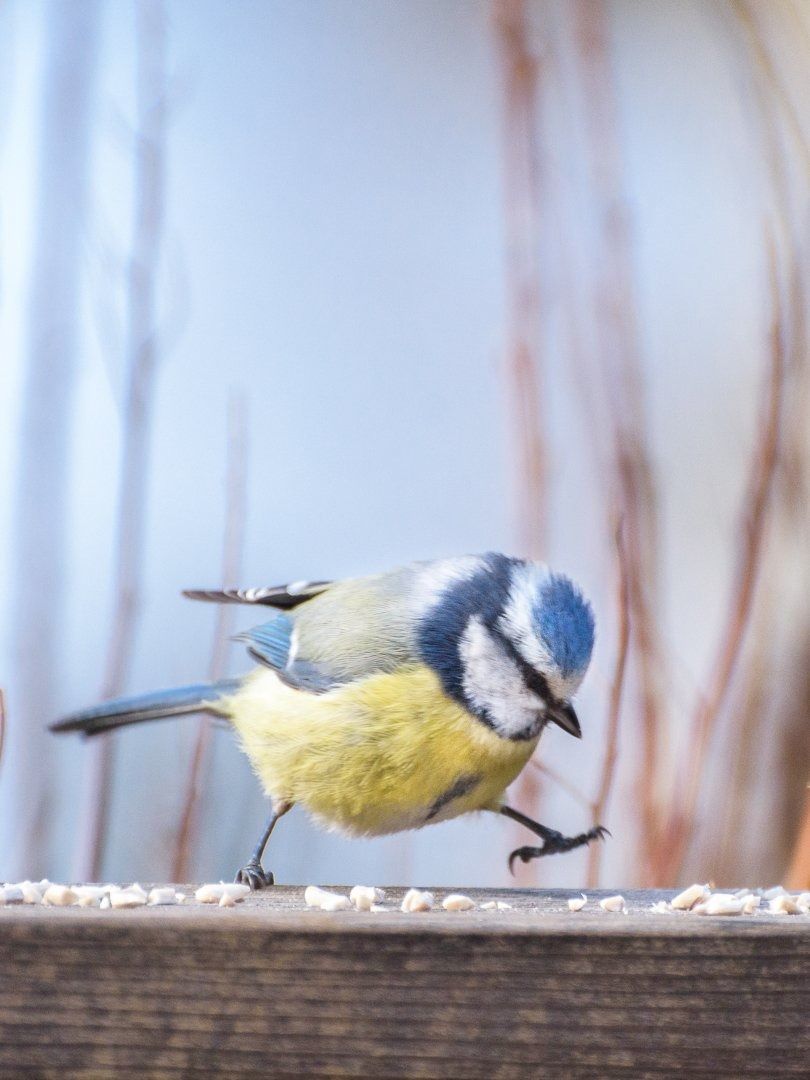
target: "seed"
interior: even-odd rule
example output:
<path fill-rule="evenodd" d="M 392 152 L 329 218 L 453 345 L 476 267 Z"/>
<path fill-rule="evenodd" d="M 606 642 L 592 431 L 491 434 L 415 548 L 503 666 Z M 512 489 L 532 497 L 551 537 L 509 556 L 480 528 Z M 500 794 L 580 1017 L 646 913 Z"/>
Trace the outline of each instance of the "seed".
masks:
<path fill-rule="evenodd" d="M 569 911 L 573 912 L 577 912 L 583 909 L 587 903 L 587 898 L 585 894 L 581 894 L 580 897 L 573 897 L 568 899 L 567 904 Z"/>
<path fill-rule="evenodd" d="M 599 903 L 601 908 L 606 911 L 615 912 L 623 912 L 626 910 L 624 897 L 620 895 L 616 895 L 602 899 Z"/>
<path fill-rule="evenodd" d="M 76 892 L 68 886 L 57 884 L 49 884 L 43 896 L 43 903 L 50 906 L 68 906 L 74 903 L 78 898 Z"/>
<path fill-rule="evenodd" d="M 475 902 L 468 896 L 461 894 L 449 894 L 442 902 L 442 907 L 448 911 L 460 911 L 469 910 L 475 907 Z"/>
<path fill-rule="evenodd" d="M 173 888 L 169 887 L 155 887 L 148 893 L 148 902 L 150 906 L 156 906 L 175 905 L 178 903 L 177 894 Z"/>
<path fill-rule="evenodd" d="M 769 905 L 769 912 L 773 914 L 788 914 L 792 915 L 800 913 L 800 908 L 795 899 L 788 894 L 781 894 L 771 899 Z"/>
<path fill-rule="evenodd" d="M 220 898 L 218 907 L 236 907 L 236 901 L 232 895 L 228 892 L 223 892 Z"/>
<path fill-rule="evenodd" d="M 783 886 L 778 885 L 761 892 L 762 898 L 769 901 L 781 895 L 785 895 L 787 891 Z"/>
<path fill-rule="evenodd" d="M 84 899 L 91 899 L 100 903 L 101 898 L 111 890 L 106 886 L 78 885 L 72 889 L 80 901 Z M 90 906 L 86 904 L 81 906 Z"/>
<path fill-rule="evenodd" d="M 744 901 L 730 894 L 724 893 L 717 893 L 712 895 L 703 903 L 696 906 L 694 910 L 697 914 L 711 916 L 734 916 L 742 914 L 744 910 Z"/>
<path fill-rule="evenodd" d="M 657 914 L 667 914 L 671 913 L 672 909 L 671 905 L 665 901 L 657 901 L 651 905 L 651 911 Z"/>
<path fill-rule="evenodd" d="M 196 890 L 195 896 L 198 901 L 204 903 L 218 903 L 223 895 L 227 893 L 236 902 L 242 901 L 250 892 L 249 886 L 237 883 L 228 883 L 221 882 L 205 884 Z"/>
<path fill-rule="evenodd" d="M 404 912 L 418 912 L 429 911 L 433 907 L 434 897 L 432 893 L 412 888 L 406 892 L 402 902 L 401 909 Z"/>
<path fill-rule="evenodd" d="M 752 893 L 749 893 L 739 898 L 743 901 L 743 914 L 749 915 L 753 914 L 760 907 L 761 901 L 761 897 Z"/>
<path fill-rule="evenodd" d="M 698 903 L 707 899 L 710 894 L 707 886 L 698 884 L 694 884 L 684 890 L 671 900 L 671 908 L 678 910 L 690 910 Z"/>
<path fill-rule="evenodd" d="M 110 907 L 117 909 L 122 909 L 138 907 L 146 905 L 147 899 L 146 894 L 142 889 L 138 891 L 131 888 L 115 889 L 109 893 Z"/>
<path fill-rule="evenodd" d="M 305 891 L 304 898 L 307 906 L 332 911 L 347 909 L 352 905 L 348 898 L 340 894 L 334 893 L 316 886 L 308 886 Z"/>
<path fill-rule="evenodd" d="M 40 904 L 42 901 L 42 891 L 38 885 L 28 880 L 19 883 L 17 887 L 21 889 L 23 896 L 23 903 L 28 904 Z"/>
<path fill-rule="evenodd" d="M 80 896 L 76 905 L 84 908 L 96 908 L 100 906 L 101 898 L 90 895 L 86 895 L 84 896 Z"/>
<path fill-rule="evenodd" d="M 12 884 L 8 884 L 0 889 L 0 905 L 11 904 L 20 904 L 24 903 L 24 891 L 20 885 Z"/>
<path fill-rule="evenodd" d="M 385 891 L 375 887 L 356 885 L 352 889 L 349 895 L 350 900 L 358 910 L 365 911 L 370 911 L 373 905 L 378 904 L 385 898 Z"/>
<path fill-rule="evenodd" d="M 351 902 L 346 896 L 340 895 L 331 895 L 323 899 L 320 904 L 320 910 L 330 912 L 348 910 L 352 907 Z"/>

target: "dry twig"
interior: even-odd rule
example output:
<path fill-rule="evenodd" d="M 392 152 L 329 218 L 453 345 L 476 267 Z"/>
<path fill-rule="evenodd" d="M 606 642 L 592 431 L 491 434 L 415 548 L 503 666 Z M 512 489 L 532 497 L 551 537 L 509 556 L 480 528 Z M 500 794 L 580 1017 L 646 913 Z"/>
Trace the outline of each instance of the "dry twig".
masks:
<path fill-rule="evenodd" d="M 507 246 L 507 289 L 509 316 L 508 374 L 518 457 L 518 493 L 520 549 L 528 557 L 544 556 L 547 544 L 547 449 L 541 405 L 540 312 L 542 298 L 540 248 L 542 242 L 538 92 L 541 72 L 539 60 L 531 45 L 526 0 L 494 0 L 494 21 L 500 52 L 504 94 L 505 215 Z M 536 779 L 526 770 L 518 780 L 516 798 L 522 806 L 535 807 L 540 794 Z M 524 881 L 536 879 L 535 867 L 522 867 L 518 870 Z"/>
<path fill-rule="evenodd" d="M 138 129 L 135 138 L 135 204 L 132 247 L 128 276 L 127 345 L 128 381 L 123 422 L 123 436 L 117 524 L 114 613 L 102 693 L 105 698 L 115 697 L 124 688 L 132 660 L 139 608 L 145 525 L 146 488 L 149 472 L 149 447 L 158 351 L 156 336 L 156 277 L 160 259 L 164 218 L 166 93 L 166 16 L 163 0 L 144 0 L 136 6 L 138 31 L 137 70 Z M 85 804 L 77 854 L 76 879 L 99 880 L 113 780 L 112 743 L 103 735 L 89 748 L 90 772 L 85 788 Z"/>
<path fill-rule="evenodd" d="M 630 637 L 630 621 L 628 587 L 628 567 L 620 520 L 614 531 L 616 552 L 617 576 L 616 604 L 617 616 L 617 651 L 609 698 L 608 717 L 606 727 L 606 747 L 599 788 L 591 806 L 593 823 L 601 823 L 613 786 L 617 760 L 620 711 L 624 685 Z M 602 844 L 591 844 L 588 850 L 587 886 L 594 888 L 598 883 L 602 849 Z"/>
<path fill-rule="evenodd" d="M 805 806 L 803 822 L 798 835 L 786 879 L 788 889 L 810 890 L 810 784 L 808 784 L 805 801 Z"/>
<path fill-rule="evenodd" d="M 711 738 L 725 704 L 750 620 L 755 590 L 761 569 L 761 556 L 768 511 L 771 501 L 778 457 L 781 413 L 786 365 L 785 328 L 779 276 L 773 242 L 769 240 L 768 246 L 772 312 L 769 371 L 760 435 L 754 451 L 747 491 L 743 506 L 741 530 L 742 538 L 731 588 L 731 601 L 711 672 L 710 684 L 694 715 L 689 739 L 685 778 L 678 787 L 677 802 L 669 813 L 658 865 L 658 883 L 669 883 L 677 878 L 694 826 L 701 781 Z"/>
<path fill-rule="evenodd" d="M 646 422 L 640 351 L 636 326 L 630 229 L 625 205 L 616 100 L 609 51 L 605 0 L 573 0 L 562 9 L 571 20 L 583 100 L 588 150 L 591 196 L 599 211 L 593 262 L 597 269 L 595 291 L 596 316 L 600 330 L 602 379 L 613 420 L 613 467 L 623 525 L 628 606 L 631 629 L 629 647 L 637 676 L 642 749 L 638 779 L 642 825 L 644 876 L 648 876 L 657 846 L 658 820 L 656 783 L 658 778 L 662 720 L 661 685 L 665 677 L 656 618 L 657 546 L 657 511 Z"/>
<path fill-rule="evenodd" d="M 240 570 L 247 509 L 247 422 L 244 398 L 234 396 L 229 407 L 229 432 L 226 486 L 227 502 L 221 578 L 224 585 L 238 582 Z M 173 881 L 188 881 L 191 850 L 198 831 L 203 778 L 210 751 L 212 732 L 212 719 L 204 715 L 200 721 L 188 776 L 182 814 L 176 841 L 173 868 Z M 223 603 L 217 610 L 209 676 L 213 683 L 224 674 L 235 608 Z"/>

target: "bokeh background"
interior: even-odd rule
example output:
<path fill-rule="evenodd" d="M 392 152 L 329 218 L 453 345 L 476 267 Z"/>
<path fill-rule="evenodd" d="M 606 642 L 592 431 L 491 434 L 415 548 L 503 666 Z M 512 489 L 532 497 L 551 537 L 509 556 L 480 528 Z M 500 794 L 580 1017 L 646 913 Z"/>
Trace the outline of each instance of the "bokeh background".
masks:
<path fill-rule="evenodd" d="M 181 599 L 181 588 L 357 575 L 416 559 L 495 549 L 543 558 L 579 579 L 597 609 L 598 645 L 579 703 L 582 743 L 551 730 L 512 794 L 514 805 L 563 831 L 580 832 L 597 816 L 614 834 L 603 847 L 524 868 L 519 880 L 549 885 L 717 883 L 810 885 L 810 566 L 808 562 L 808 353 L 806 340 L 810 151 L 810 8 L 799 0 L 440 0 L 0 0 L 0 565 L 5 723 L 0 775 L 0 878 L 207 879 L 230 875 L 251 850 L 266 813 L 259 787 L 228 734 L 197 718 L 128 730 L 101 745 L 48 735 L 47 721 L 109 693 L 167 686 L 249 666 L 229 637 L 256 614 L 227 615 Z M 507 884 L 506 854 L 529 837 L 484 814 L 386 840 L 350 841 L 320 832 L 296 809 L 281 825 L 265 860 L 282 882 Z"/>

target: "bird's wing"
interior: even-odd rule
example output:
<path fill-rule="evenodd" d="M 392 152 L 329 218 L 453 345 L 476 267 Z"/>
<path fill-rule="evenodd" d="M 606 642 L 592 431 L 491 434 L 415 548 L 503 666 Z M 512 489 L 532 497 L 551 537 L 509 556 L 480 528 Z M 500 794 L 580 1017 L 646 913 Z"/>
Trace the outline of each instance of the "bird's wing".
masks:
<path fill-rule="evenodd" d="M 476 572 L 482 565 L 482 557 L 468 556 L 460 558 L 412 564 L 383 574 L 334 582 L 299 583 L 278 588 L 211 590 L 189 590 L 184 595 L 197 599 L 269 605 L 281 610 L 275 618 L 240 635 L 253 658 L 277 671 L 280 678 L 297 688 L 318 693 L 381 671 L 392 671 L 402 665 L 422 662 L 417 645 L 417 627 L 420 619 L 447 586 Z"/>
<path fill-rule="evenodd" d="M 289 610 L 318 595 L 329 587 L 333 583 L 328 581 L 298 581 L 287 585 L 241 589 L 236 588 L 216 589 L 197 589 L 183 590 L 183 595 L 190 599 L 221 603 L 265 605 L 282 610 Z"/>
<path fill-rule="evenodd" d="M 328 671 L 294 654 L 293 638 L 294 628 L 293 621 L 284 613 L 275 618 L 237 635 L 236 639 L 246 643 L 249 654 L 257 661 L 273 669 L 283 681 L 294 688 L 314 693 L 322 693 L 339 684 L 340 680 L 335 679 Z"/>

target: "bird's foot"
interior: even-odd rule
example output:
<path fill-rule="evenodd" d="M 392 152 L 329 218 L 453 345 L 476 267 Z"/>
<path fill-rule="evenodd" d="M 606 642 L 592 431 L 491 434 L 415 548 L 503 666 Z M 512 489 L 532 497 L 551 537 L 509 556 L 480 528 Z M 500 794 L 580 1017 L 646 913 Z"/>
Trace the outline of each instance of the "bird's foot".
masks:
<path fill-rule="evenodd" d="M 260 862 L 256 860 L 251 860 L 247 865 L 238 871 L 235 878 L 235 882 L 239 884 L 248 885 L 251 891 L 257 891 L 274 885 L 274 876 L 272 872 L 264 870 Z"/>
<path fill-rule="evenodd" d="M 600 840 L 610 835 L 609 831 L 601 826 L 596 826 L 586 832 L 574 837 L 567 837 L 557 831 L 549 830 L 543 835 L 543 843 L 541 847 L 525 846 L 514 850 L 509 857 L 509 866 L 510 872 L 514 873 L 513 864 L 515 859 L 520 859 L 522 863 L 527 863 L 532 859 L 552 854 L 563 853 L 588 844 L 594 840 Z"/>

